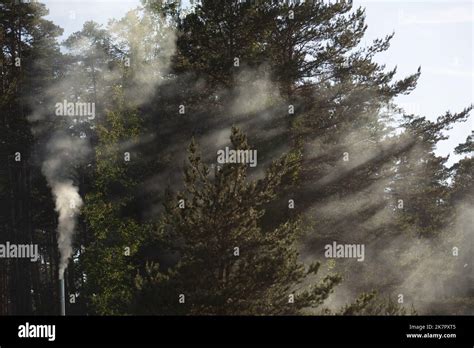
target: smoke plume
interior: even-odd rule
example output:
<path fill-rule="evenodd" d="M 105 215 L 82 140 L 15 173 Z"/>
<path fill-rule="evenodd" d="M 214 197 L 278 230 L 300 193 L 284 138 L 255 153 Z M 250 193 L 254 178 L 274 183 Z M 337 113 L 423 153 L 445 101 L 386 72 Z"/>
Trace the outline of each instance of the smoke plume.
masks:
<path fill-rule="evenodd" d="M 76 217 L 79 209 L 83 203 L 78 191 L 78 187 L 74 186 L 72 181 L 53 183 L 52 190 L 56 204 L 56 208 L 55 208 L 59 215 L 58 220 L 58 246 L 60 253 L 59 278 L 63 279 L 65 270 L 67 266 L 68 261 L 72 254 L 72 238 L 76 225 Z"/>
<path fill-rule="evenodd" d="M 88 142 L 85 138 L 75 137 L 57 130 L 49 140 L 46 147 L 46 157 L 42 167 L 42 171 L 45 176 L 54 196 L 55 204 L 55 209 L 58 214 L 58 224 L 57 228 L 58 240 L 58 246 L 60 254 L 59 273 L 59 278 L 62 279 L 69 259 L 72 254 L 72 239 L 76 226 L 77 216 L 83 203 L 82 199 L 79 194 L 79 189 L 72 179 L 75 175 L 75 169 L 73 165 L 81 163 L 89 151 L 89 146 Z"/>

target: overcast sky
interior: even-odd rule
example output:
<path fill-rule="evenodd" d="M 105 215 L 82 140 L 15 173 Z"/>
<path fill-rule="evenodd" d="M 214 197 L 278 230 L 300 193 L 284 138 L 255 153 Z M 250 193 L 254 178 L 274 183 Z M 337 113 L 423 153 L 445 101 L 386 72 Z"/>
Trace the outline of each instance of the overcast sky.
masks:
<path fill-rule="evenodd" d="M 365 41 L 369 43 L 374 39 L 395 32 L 390 49 L 376 58 L 377 62 L 386 64 L 388 69 L 398 66 L 397 78 L 401 78 L 415 72 L 420 65 L 422 72 L 417 88 L 411 95 L 399 97 L 397 101 L 408 111 L 425 116 L 433 120 L 448 110 L 454 112 L 459 111 L 474 102 L 474 55 L 473 51 L 474 27 L 474 1 L 446 0 L 391 1 L 387 0 L 354 0 L 354 5 L 366 8 L 368 30 Z M 129 10 L 139 5 L 139 0 L 42 0 L 50 10 L 48 18 L 65 30 L 63 38 L 80 29 L 85 21 L 92 20 L 105 25 L 110 18 L 119 18 Z M 458 143 L 463 142 L 473 129 L 474 121 L 472 115 L 469 121 L 456 127 L 449 131 L 450 139 L 442 142 L 437 152 L 443 156 L 451 152 Z M 449 164 L 456 159 L 452 154 Z"/>

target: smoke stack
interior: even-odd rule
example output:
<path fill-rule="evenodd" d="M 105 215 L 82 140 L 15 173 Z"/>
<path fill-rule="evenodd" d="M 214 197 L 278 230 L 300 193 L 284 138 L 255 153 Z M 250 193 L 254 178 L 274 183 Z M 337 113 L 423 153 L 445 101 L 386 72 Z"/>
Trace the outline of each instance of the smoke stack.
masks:
<path fill-rule="evenodd" d="M 60 294 L 60 314 L 61 316 L 65 316 L 65 285 L 64 278 L 60 278 L 62 279 L 59 279 L 59 284 L 60 290 L 59 288 Z"/>

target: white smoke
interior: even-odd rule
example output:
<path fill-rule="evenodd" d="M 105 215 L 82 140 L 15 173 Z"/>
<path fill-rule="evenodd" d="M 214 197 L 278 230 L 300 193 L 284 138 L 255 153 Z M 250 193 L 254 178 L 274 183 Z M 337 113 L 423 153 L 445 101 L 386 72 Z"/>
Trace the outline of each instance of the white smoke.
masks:
<path fill-rule="evenodd" d="M 76 225 L 76 217 L 83 202 L 78 192 L 78 187 L 74 186 L 72 180 L 62 182 L 53 183 L 52 190 L 55 201 L 55 208 L 59 215 L 58 220 L 58 246 L 60 253 L 59 274 L 59 278 L 63 279 L 65 270 L 67 266 L 68 261 L 72 254 L 72 239 Z"/>
<path fill-rule="evenodd" d="M 163 17 L 147 12 L 142 7 L 128 12 L 121 20 L 112 20 L 106 30 L 111 35 L 112 46 L 117 47 L 129 58 L 129 65 L 124 71 L 124 67 L 106 68 L 106 53 L 96 46 L 94 41 L 87 37 L 79 37 L 70 44 L 69 53 L 74 55 L 94 57 L 97 61 L 93 70 L 85 69 L 82 64 L 70 68 L 66 74 L 46 91 L 49 101 L 48 106 L 40 108 L 36 103 L 32 105 L 33 113 L 28 117 L 32 127 L 32 133 L 40 139 L 46 139 L 46 150 L 43 156 L 42 171 L 52 191 L 55 202 L 55 209 L 58 214 L 57 236 L 60 256 L 59 271 L 59 278 L 62 279 L 73 251 L 72 243 L 77 224 L 77 218 L 83 204 L 77 181 L 77 166 L 85 164 L 91 150 L 87 133 L 92 133 L 96 123 L 104 120 L 104 114 L 99 111 L 98 117 L 94 121 L 65 117 L 59 118 L 52 113 L 55 103 L 65 100 L 97 101 L 99 110 L 107 110 L 107 98 L 110 86 L 121 85 L 122 78 L 126 73 L 131 84 L 127 95 L 129 102 L 138 105 L 148 100 L 156 88 L 165 80 L 176 47 L 176 37 L 174 29 Z M 128 148 L 131 144 L 127 141 L 119 147 Z M 95 85 L 91 79 L 91 71 L 94 77 Z"/>
<path fill-rule="evenodd" d="M 129 100 L 137 105 L 147 102 L 153 95 L 157 87 L 166 81 L 171 64 L 172 57 L 176 51 L 176 42 L 177 38 L 175 30 L 172 24 L 168 23 L 167 19 L 161 15 L 152 13 L 140 7 L 127 13 L 122 19 L 111 21 L 107 29 L 112 38 L 114 45 L 120 48 L 121 52 L 126 53 L 129 77 L 134 87 L 127 90 Z"/>
<path fill-rule="evenodd" d="M 60 255 L 59 272 L 59 278 L 62 279 L 69 260 L 72 254 L 72 239 L 76 226 L 77 216 L 83 203 L 82 199 L 79 194 L 79 189 L 71 178 L 75 175 L 75 169 L 73 165 L 81 163 L 89 151 L 89 146 L 88 142 L 85 138 L 75 137 L 59 131 L 56 131 L 52 137 L 48 141 L 46 149 L 46 158 L 42 166 L 42 171 L 46 178 L 49 186 L 51 187 L 55 202 L 55 209 L 58 213 L 58 225 L 57 229 L 58 239 L 58 247 Z"/>

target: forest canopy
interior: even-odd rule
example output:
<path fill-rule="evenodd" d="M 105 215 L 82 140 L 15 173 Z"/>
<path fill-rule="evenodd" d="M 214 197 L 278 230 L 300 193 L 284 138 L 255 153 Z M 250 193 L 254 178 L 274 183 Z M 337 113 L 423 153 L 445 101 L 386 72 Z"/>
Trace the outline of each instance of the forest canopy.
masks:
<path fill-rule="evenodd" d="M 5 315 L 58 315 L 59 280 L 66 282 L 66 314 L 87 315 L 335 315 L 470 314 L 474 312 L 472 258 L 474 250 L 472 134 L 455 148 L 462 159 L 449 167 L 448 158 L 435 154 L 436 145 L 447 138 L 446 131 L 472 117 L 472 104 L 456 112 L 447 111 L 434 121 L 406 111 L 394 100 L 415 90 L 422 68 L 398 81 L 395 70 L 375 62 L 376 55 L 389 50 L 393 33 L 361 46 L 367 27 L 364 10 L 347 1 L 259 2 L 203 0 L 185 8 L 178 3 L 144 0 L 141 6 L 105 26 L 88 20 L 81 29 L 60 42 L 63 29 L 46 18 L 49 9 L 40 2 L 0 1 L 1 133 L 0 201 L 1 205 L 0 247 L 37 246 L 39 257 L 0 257 L 0 314 Z"/>

